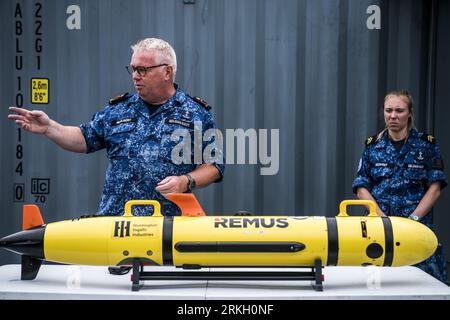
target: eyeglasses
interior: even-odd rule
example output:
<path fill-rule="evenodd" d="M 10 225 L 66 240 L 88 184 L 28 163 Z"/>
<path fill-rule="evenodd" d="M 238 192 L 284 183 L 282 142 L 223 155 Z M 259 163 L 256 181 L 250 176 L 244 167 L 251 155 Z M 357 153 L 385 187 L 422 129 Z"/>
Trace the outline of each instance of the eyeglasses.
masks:
<path fill-rule="evenodd" d="M 134 73 L 132 72 L 136 72 L 140 75 L 138 76 L 144 77 L 151 69 L 156 68 L 162 66 L 168 66 L 168 64 L 161 64 L 159 65 L 146 67 L 140 66 L 135 67 L 133 66 L 127 66 L 125 67 L 130 75 L 131 75 Z"/>

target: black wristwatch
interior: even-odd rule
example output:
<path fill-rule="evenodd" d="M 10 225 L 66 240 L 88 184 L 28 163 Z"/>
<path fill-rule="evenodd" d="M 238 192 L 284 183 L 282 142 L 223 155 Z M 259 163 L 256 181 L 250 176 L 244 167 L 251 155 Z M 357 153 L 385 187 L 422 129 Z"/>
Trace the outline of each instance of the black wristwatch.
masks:
<path fill-rule="evenodd" d="M 188 190 L 186 191 L 191 192 L 195 189 L 196 186 L 196 183 L 194 179 L 188 174 L 184 175 L 188 178 L 188 184 L 187 186 Z"/>

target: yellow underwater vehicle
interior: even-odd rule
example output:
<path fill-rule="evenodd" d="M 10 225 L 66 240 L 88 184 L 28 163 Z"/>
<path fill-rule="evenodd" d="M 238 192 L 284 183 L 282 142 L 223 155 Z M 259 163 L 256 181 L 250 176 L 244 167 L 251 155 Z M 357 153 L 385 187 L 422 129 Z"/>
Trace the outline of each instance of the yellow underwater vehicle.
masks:
<path fill-rule="evenodd" d="M 0 247 L 22 255 L 22 280 L 31 280 L 36 277 L 43 260 L 67 264 L 107 266 L 133 266 L 133 292 L 140 289 L 140 280 L 191 279 L 240 280 L 312 280 L 317 290 L 322 290 L 322 266 L 403 266 L 416 264 L 430 257 L 436 249 L 438 243 L 435 234 L 426 226 L 413 220 L 399 217 L 378 217 L 374 202 L 361 200 L 345 200 L 340 205 L 340 212 L 336 217 L 302 216 L 207 216 L 193 194 L 172 194 L 167 197 L 179 206 L 182 212 L 181 216 L 170 217 L 162 215 L 160 203 L 153 200 L 133 200 L 126 203 L 124 216 L 91 216 L 45 224 L 36 205 L 25 205 L 23 211 L 23 231 L 0 239 Z M 145 265 L 160 266 L 173 266 L 191 269 L 218 267 L 312 267 L 312 272 L 192 272 L 188 271 L 174 272 L 144 272 Z M 364 205 L 369 207 L 369 216 L 349 216 L 346 208 L 350 205 Z M 136 205 L 153 205 L 153 216 L 132 216 L 132 208 Z"/>

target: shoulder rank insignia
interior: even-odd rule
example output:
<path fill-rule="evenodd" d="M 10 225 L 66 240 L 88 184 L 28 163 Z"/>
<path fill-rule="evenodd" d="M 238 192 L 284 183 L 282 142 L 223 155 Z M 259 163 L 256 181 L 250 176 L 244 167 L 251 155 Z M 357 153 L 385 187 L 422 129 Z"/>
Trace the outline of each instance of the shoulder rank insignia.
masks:
<path fill-rule="evenodd" d="M 127 92 L 123 94 L 109 99 L 109 101 L 108 101 L 110 105 L 113 105 L 118 103 L 119 102 L 123 101 L 128 96 L 128 92 Z"/>
<path fill-rule="evenodd" d="M 377 135 L 373 135 L 375 136 L 372 136 L 368 138 L 367 138 L 365 142 L 366 146 L 368 146 L 377 141 Z"/>
<path fill-rule="evenodd" d="M 434 144 L 436 142 L 436 138 L 433 136 L 429 134 L 424 133 L 421 135 L 421 139 L 422 139 L 432 144 Z"/>
<path fill-rule="evenodd" d="M 204 107 L 205 109 L 210 110 L 211 108 L 207 102 L 199 97 L 195 96 L 196 97 L 191 97 L 194 101 Z"/>

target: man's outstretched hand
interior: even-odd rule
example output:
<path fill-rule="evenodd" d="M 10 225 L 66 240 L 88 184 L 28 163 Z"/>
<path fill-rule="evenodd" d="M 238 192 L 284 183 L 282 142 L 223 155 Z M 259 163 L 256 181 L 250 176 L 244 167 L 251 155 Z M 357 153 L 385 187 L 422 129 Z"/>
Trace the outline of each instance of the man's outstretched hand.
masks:
<path fill-rule="evenodd" d="M 15 107 L 9 107 L 9 110 L 16 114 L 9 114 L 7 118 L 13 120 L 25 130 L 33 133 L 40 134 L 45 134 L 49 128 L 50 119 L 47 114 L 42 111 L 36 110 L 31 111 L 26 109 Z"/>

